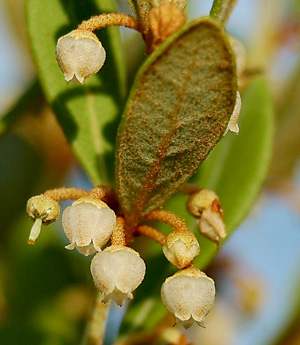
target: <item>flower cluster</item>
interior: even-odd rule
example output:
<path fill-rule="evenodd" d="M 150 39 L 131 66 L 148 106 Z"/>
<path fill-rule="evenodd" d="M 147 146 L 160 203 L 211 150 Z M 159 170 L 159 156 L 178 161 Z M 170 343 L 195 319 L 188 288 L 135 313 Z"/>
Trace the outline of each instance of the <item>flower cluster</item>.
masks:
<path fill-rule="evenodd" d="M 71 243 L 65 247 L 70 250 L 75 248 L 81 253 L 87 256 L 97 252 L 92 261 L 91 266 L 91 271 L 95 285 L 103 294 L 103 301 L 107 302 L 112 299 L 119 305 L 123 305 L 126 299 L 133 299 L 132 292 L 139 286 L 143 279 L 145 274 L 145 264 L 137 252 L 122 243 L 126 242 L 121 240 L 121 245 L 113 244 L 102 251 L 102 249 L 107 243 L 112 236 L 116 228 L 117 218 L 115 212 L 103 201 L 92 195 L 78 198 L 72 205 L 64 209 L 62 216 L 62 224 L 65 234 Z M 29 239 L 29 244 L 34 244 L 40 232 L 41 223 L 46 225 L 54 221 L 58 218 L 60 211 L 59 204 L 55 199 L 77 198 L 73 189 L 62 188 L 61 190 L 55 190 L 46 192 L 50 196 L 40 195 L 29 199 L 27 207 L 27 211 L 30 216 L 35 222 L 31 231 Z"/>
<path fill-rule="evenodd" d="M 75 248 L 85 256 L 94 255 L 90 268 L 95 286 L 101 292 L 102 300 L 105 304 L 112 300 L 120 306 L 133 298 L 133 292 L 143 281 L 146 271 L 146 264 L 137 252 L 128 246 L 137 235 L 143 235 L 151 238 L 160 244 L 167 260 L 180 270 L 172 276 L 167 278 L 161 287 L 161 296 L 166 309 L 176 318 L 176 323 L 181 323 L 185 328 L 190 326 L 195 322 L 204 328 L 206 316 L 213 306 L 215 295 L 214 281 L 194 266 L 193 260 L 200 254 L 200 246 L 196 237 L 189 229 L 184 221 L 174 214 L 163 210 L 155 210 L 145 216 L 134 226 L 124 217 L 114 191 L 108 187 L 98 186 L 89 191 L 72 188 L 60 188 L 32 198 L 28 201 L 27 212 L 34 221 L 27 243 L 34 244 L 40 233 L 41 225 L 47 225 L 57 219 L 60 213 L 59 201 L 68 199 L 75 200 L 71 206 L 64 209 L 62 216 L 62 226 L 70 243 L 65 248 L 71 250 Z M 106 59 L 106 52 L 98 38 L 92 31 L 111 25 L 124 26 L 139 31 L 145 40 L 148 55 L 187 22 L 184 10 L 187 1 L 167 0 L 165 1 L 153 1 L 145 20 L 141 22 L 142 16 L 133 17 L 128 15 L 111 13 L 93 17 L 79 25 L 77 29 L 59 39 L 56 48 L 56 58 L 67 82 L 72 81 L 82 83 L 101 69 Z M 226 233 L 220 201 L 214 192 L 198 188 L 190 194 L 187 206 L 190 213 L 196 218 L 200 233 L 216 243 L 224 239 Z M 241 107 L 241 98 L 237 91 L 235 107 L 224 135 L 229 131 L 238 133 L 239 129 L 237 123 Z M 145 221 L 160 221 L 168 224 L 174 229 L 167 236 L 148 225 Z"/>
<path fill-rule="evenodd" d="M 91 262 L 91 272 L 95 285 L 100 292 L 104 303 L 114 300 L 120 306 L 133 297 L 132 293 L 143 281 L 146 269 L 145 263 L 138 253 L 128 246 L 137 234 L 147 236 L 161 244 L 166 259 L 180 269 L 177 273 L 167 279 L 162 286 L 161 295 L 167 310 L 174 315 L 177 323 L 182 323 L 185 328 L 189 326 L 195 321 L 199 326 L 204 326 L 204 319 L 214 303 L 215 289 L 213 280 L 194 267 L 193 260 L 201 252 L 197 237 L 190 231 L 185 222 L 173 213 L 162 210 L 156 210 L 144 217 L 141 221 L 160 221 L 168 224 L 175 230 L 166 236 L 147 224 L 139 224 L 131 230 L 122 214 L 115 213 L 119 208 L 114 191 L 101 187 L 95 187 L 91 192 L 65 188 L 47 192 L 28 201 L 28 213 L 35 221 L 28 241 L 33 245 L 40 232 L 41 225 L 56 220 L 60 212 L 58 201 L 65 199 L 75 199 L 74 203 L 65 209 L 62 215 L 62 225 L 70 244 L 65 247 L 71 250 L 75 248 L 82 254 L 87 256 L 95 254 Z M 183 10 L 186 2 L 170 1 L 154 3 L 148 17 L 148 29 L 143 28 L 136 18 L 122 14 L 102 14 L 80 24 L 77 29 L 62 37 L 57 41 L 56 55 L 59 66 L 68 82 L 78 80 L 81 84 L 86 79 L 99 71 L 104 63 L 107 54 L 93 31 L 108 25 L 120 25 L 141 31 L 144 37 L 148 36 L 147 49 L 148 54 L 185 23 L 186 19 Z M 191 194 L 187 205 L 189 210 L 197 219 L 197 223 L 201 233 L 217 243 L 226 236 L 219 199 L 212 191 L 199 190 Z M 226 130 L 238 131 L 237 123 L 240 107 L 240 99 L 238 93 L 235 111 Z M 111 199 L 116 199 L 110 204 Z M 112 205 L 117 205 L 115 210 Z"/>
<path fill-rule="evenodd" d="M 183 327 L 188 327 L 195 321 L 199 326 L 204 326 L 205 317 L 213 305 L 215 296 L 215 289 L 213 280 L 194 267 L 193 260 L 200 252 L 200 248 L 197 238 L 188 228 L 184 220 L 169 211 L 159 210 L 153 211 L 145 217 L 144 221 L 154 220 L 168 223 L 175 230 L 166 236 L 148 225 L 144 224 L 139 224 L 130 237 L 126 224 L 126 220 L 123 216 L 118 214 L 118 206 L 113 210 L 109 205 L 116 206 L 117 201 L 114 189 L 100 185 L 89 191 L 72 188 L 61 188 L 49 191 L 28 200 L 27 211 L 30 217 L 35 221 L 30 234 L 28 242 L 33 245 L 40 232 L 41 225 L 47 225 L 57 219 L 60 213 L 59 200 L 75 199 L 72 205 L 65 208 L 62 215 L 62 222 L 63 230 L 71 243 L 65 247 L 71 250 L 75 248 L 82 254 L 86 256 L 95 254 L 91 262 L 91 272 L 95 286 L 101 292 L 102 300 L 105 304 L 111 300 L 121 306 L 128 300 L 133 299 L 133 292 L 143 281 L 147 267 L 138 252 L 127 246 L 136 235 L 143 235 L 151 238 L 161 244 L 165 257 L 174 265 L 178 267 L 179 271 L 167 279 L 162 286 L 161 293 L 162 300 L 168 310 L 175 318 L 177 323 L 182 323 Z M 216 233 L 210 229 L 219 223 L 215 219 L 207 221 L 215 211 L 218 200 L 213 192 L 201 190 L 200 192 L 192 194 L 188 203 L 188 208 L 197 218 L 203 233 L 207 230 L 210 237 L 217 237 Z"/>

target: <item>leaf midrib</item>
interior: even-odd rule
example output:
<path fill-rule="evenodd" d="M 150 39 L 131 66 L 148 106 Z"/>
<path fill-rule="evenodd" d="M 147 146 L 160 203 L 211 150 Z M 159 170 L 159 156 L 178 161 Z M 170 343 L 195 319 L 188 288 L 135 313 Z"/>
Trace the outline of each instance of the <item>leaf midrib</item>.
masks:
<path fill-rule="evenodd" d="M 142 207 L 142 211 L 147 201 L 149 196 L 156 187 L 156 183 L 153 183 L 157 178 L 162 169 L 157 169 L 158 166 L 162 167 L 163 164 L 164 154 L 168 149 L 177 129 L 177 124 L 179 119 L 179 115 L 182 108 L 181 104 L 181 100 L 184 96 L 186 92 L 187 86 L 191 78 L 190 76 L 190 72 L 195 62 L 194 55 L 192 61 L 185 73 L 184 81 L 180 90 L 177 94 L 177 100 L 173 106 L 174 111 L 169 111 L 167 114 L 170 120 L 169 125 L 170 131 L 168 131 L 167 137 L 162 140 L 157 150 L 158 164 L 153 163 L 150 167 L 149 174 L 146 175 L 145 180 L 145 190 L 149 191 L 143 194 L 141 198 L 141 191 L 138 195 L 138 201 L 143 200 L 143 203 L 138 202 Z M 140 212 L 139 217 L 147 215 Z M 195 55 L 195 50 L 192 54 Z"/>

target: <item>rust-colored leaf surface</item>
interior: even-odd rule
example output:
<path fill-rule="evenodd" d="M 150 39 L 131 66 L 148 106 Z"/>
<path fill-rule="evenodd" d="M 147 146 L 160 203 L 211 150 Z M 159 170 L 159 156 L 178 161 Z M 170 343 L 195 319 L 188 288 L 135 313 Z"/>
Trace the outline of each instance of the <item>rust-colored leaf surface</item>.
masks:
<path fill-rule="evenodd" d="M 139 72 L 131 93 L 119 128 L 118 141 L 118 149 L 116 153 L 116 175 L 119 199 L 128 224 L 135 226 L 146 214 L 159 207 L 197 170 L 200 164 L 221 138 L 226 128 L 235 103 L 236 87 L 234 58 L 222 27 L 212 19 L 204 18 L 190 23 L 172 37 L 150 56 Z"/>

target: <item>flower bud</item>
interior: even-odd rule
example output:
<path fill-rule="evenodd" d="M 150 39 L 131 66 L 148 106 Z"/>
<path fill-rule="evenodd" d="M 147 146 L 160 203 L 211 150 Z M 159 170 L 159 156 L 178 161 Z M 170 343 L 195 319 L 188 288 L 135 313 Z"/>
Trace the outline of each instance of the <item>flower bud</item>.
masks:
<path fill-rule="evenodd" d="M 217 210 L 212 209 L 214 208 L 210 208 L 206 210 L 205 210 L 202 215 L 197 221 L 198 228 L 201 234 L 209 239 L 214 242 L 218 244 L 220 240 L 224 239 L 226 236 L 226 228 L 224 223 L 222 214 Z"/>
<path fill-rule="evenodd" d="M 163 250 L 164 254 L 169 261 L 176 266 L 180 268 L 185 267 L 191 263 L 194 258 L 198 255 L 200 251 L 200 247 L 198 242 L 194 234 L 190 232 L 172 232 L 167 236 L 165 245 L 163 246 Z"/>
<path fill-rule="evenodd" d="M 228 131 L 230 131 L 236 134 L 240 133 L 239 132 L 239 129 L 238 122 L 242 104 L 241 101 L 241 97 L 239 92 L 237 90 L 236 95 L 236 102 L 234 107 L 233 112 L 229 120 L 224 136 L 226 135 Z"/>
<path fill-rule="evenodd" d="M 56 55 L 59 66 L 65 76 L 66 81 L 77 80 L 81 83 L 83 83 L 85 79 L 97 73 L 103 65 L 106 57 L 106 52 L 96 35 L 89 31 L 77 29 L 62 37 L 58 40 L 56 48 Z"/>
<path fill-rule="evenodd" d="M 103 293 L 103 302 L 107 304 L 110 300 L 114 300 L 118 305 L 122 306 L 127 298 L 132 299 L 133 297 L 132 292 L 140 285 L 144 278 L 145 272 L 145 264 L 137 252 L 130 248 L 118 245 L 114 245 L 107 248 L 103 251 L 96 254 L 91 263 L 91 272 L 93 277 L 94 283 L 98 290 Z"/>
<path fill-rule="evenodd" d="M 187 207 L 189 212 L 194 216 L 198 218 L 197 223 L 200 233 L 209 239 L 217 243 L 226 237 L 226 228 L 223 219 L 223 211 L 219 200 L 217 196 L 214 192 L 210 190 L 203 189 L 196 193 L 191 195 L 187 203 Z"/>
<path fill-rule="evenodd" d="M 30 235 L 28 241 L 29 244 L 34 244 L 40 233 L 42 224 L 47 225 L 55 221 L 58 217 L 60 213 L 60 207 L 58 202 L 43 195 L 39 195 L 33 197 L 28 200 L 27 205 L 27 213 L 35 222 L 31 230 Z"/>
<path fill-rule="evenodd" d="M 110 209 L 103 201 L 87 197 L 83 197 L 74 202 L 73 204 L 65 209 L 62 216 L 62 224 L 64 231 L 71 243 L 66 248 L 72 250 L 75 246 L 78 251 L 86 256 L 92 254 L 96 251 L 101 251 L 101 247 L 105 245 L 109 239 L 116 224 L 116 216 L 113 210 Z"/>
<path fill-rule="evenodd" d="M 160 45 L 168 37 L 178 30 L 185 24 L 186 20 L 186 16 L 183 10 L 174 3 L 172 2 L 164 2 L 155 7 L 154 7 L 149 11 L 148 18 L 150 29 L 152 33 L 154 41 L 156 46 Z"/>
<path fill-rule="evenodd" d="M 209 208 L 215 200 L 218 200 L 218 197 L 215 192 L 205 189 L 201 189 L 200 191 L 191 195 L 188 200 L 187 204 L 187 208 L 190 213 L 195 217 L 201 217 L 203 211 Z"/>
<path fill-rule="evenodd" d="M 206 274 L 195 268 L 187 268 L 176 273 L 172 276 L 166 279 L 162 286 L 161 293 L 162 300 L 166 308 L 176 319 L 176 323 L 181 323 L 186 328 L 190 327 L 196 320 L 198 325 L 205 327 L 205 317 L 211 309 L 214 303 L 215 295 L 215 288 L 214 281 L 210 278 L 206 276 Z"/>

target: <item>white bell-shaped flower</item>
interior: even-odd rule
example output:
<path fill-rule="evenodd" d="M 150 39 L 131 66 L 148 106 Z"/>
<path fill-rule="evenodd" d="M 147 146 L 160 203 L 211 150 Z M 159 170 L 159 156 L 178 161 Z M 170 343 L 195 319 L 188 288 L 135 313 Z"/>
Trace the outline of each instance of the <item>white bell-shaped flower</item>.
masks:
<path fill-rule="evenodd" d="M 81 83 L 83 83 L 85 79 L 97 73 L 101 68 L 105 62 L 106 54 L 105 50 L 95 34 L 89 31 L 77 29 L 62 37 L 58 40 L 56 48 L 56 55 L 59 66 L 65 76 L 66 81 L 77 80 Z"/>
<path fill-rule="evenodd" d="M 96 251 L 101 251 L 101 247 L 105 245 L 111 236 L 111 235 L 116 223 L 116 216 L 113 210 L 108 207 L 103 201 L 87 197 L 83 197 L 74 202 L 73 204 L 65 209 L 62 216 L 62 224 L 64 231 L 70 242 L 70 243 L 66 248 L 71 250 L 76 247 L 79 252 L 87 256 L 92 254 Z"/>
<path fill-rule="evenodd" d="M 32 227 L 28 241 L 29 244 L 34 244 L 40 233 L 41 229 L 41 225 L 47 225 L 55 221 L 58 217 L 60 213 L 60 207 L 58 202 L 43 195 L 39 195 L 33 197 L 28 200 L 27 205 L 27 212 L 30 217 L 35 221 Z"/>
<path fill-rule="evenodd" d="M 215 295 L 215 285 L 213 280 L 205 275 L 206 274 L 195 268 L 189 268 L 180 271 L 168 278 L 166 280 L 162 286 L 161 293 L 162 300 L 166 308 L 176 319 L 176 323 L 180 323 L 186 328 L 190 327 L 195 322 L 204 328 L 205 322 L 205 317 L 211 309 L 214 303 Z"/>
<path fill-rule="evenodd" d="M 94 283 L 98 290 L 103 293 L 103 302 L 106 303 L 113 299 L 118 305 L 122 306 L 127 299 L 132 299 L 133 297 L 132 292 L 140 285 L 144 278 L 146 268 L 143 260 L 136 251 L 128 247 L 113 245 L 107 248 L 103 251 L 96 254 L 91 263 L 91 272 L 93 277 Z"/>
<path fill-rule="evenodd" d="M 200 247 L 198 242 L 194 234 L 190 232 L 172 232 L 167 236 L 165 245 L 163 246 L 163 250 L 164 254 L 169 261 L 176 266 L 180 268 L 185 267 L 191 263 L 194 258 L 198 255 L 200 251 Z"/>

